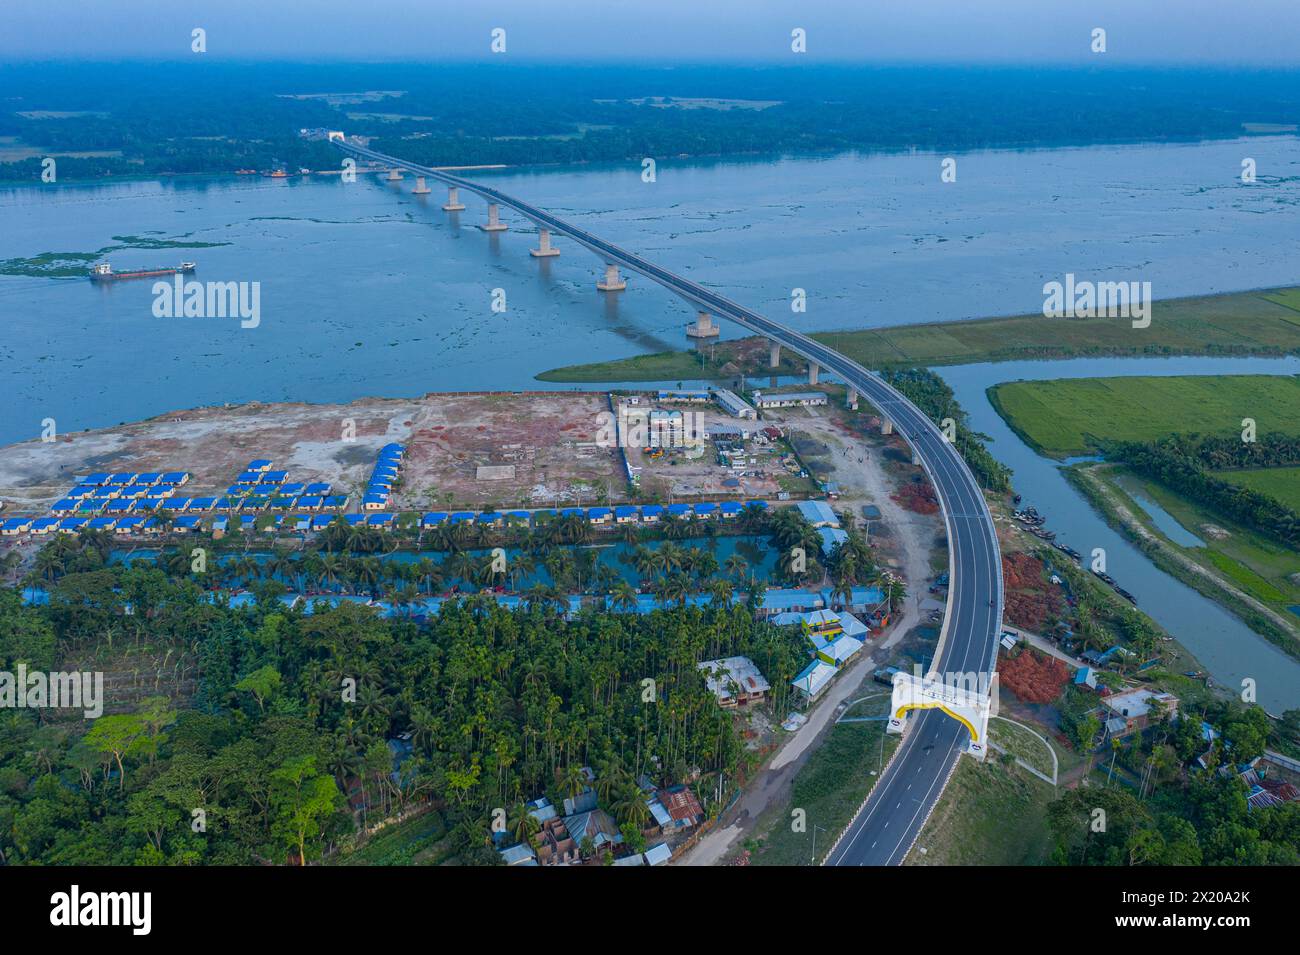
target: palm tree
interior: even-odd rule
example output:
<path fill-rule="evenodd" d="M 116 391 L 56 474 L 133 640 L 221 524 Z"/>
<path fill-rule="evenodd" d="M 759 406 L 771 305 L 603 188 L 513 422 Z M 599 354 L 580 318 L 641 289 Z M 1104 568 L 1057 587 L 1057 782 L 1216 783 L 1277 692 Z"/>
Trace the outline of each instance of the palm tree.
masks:
<path fill-rule="evenodd" d="M 689 579 L 684 573 L 676 572 L 663 579 L 660 589 L 660 597 L 669 603 L 676 602 L 683 606 L 687 604 L 691 592 Z"/>
<path fill-rule="evenodd" d="M 723 562 L 723 567 L 726 573 L 738 580 L 742 578 L 749 567 L 749 563 L 743 556 L 738 553 L 732 553 Z"/>
<path fill-rule="evenodd" d="M 623 611 L 630 611 L 637 606 L 637 595 L 635 590 L 628 581 L 621 579 L 614 584 L 611 594 L 611 603 L 615 609 Z"/>
<path fill-rule="evenodd" d="M 426 592 L 432 594 L 440 588 L 443 576 L 441 565 L 436 561 L 428 557 L 421 557 L 414 567 L 416 578 L 424 582 Z"/>
<path fill-rule="evenodd" d="M 526 591 L 524 596 L 525 604 L 528 609 L 543 608 L 549 605 L 552 599 L 550 587 L 543 583 L 539 582 L 534 584 Z"/>
<path fill-rule="evenodd" d="M 650 816 L 650 811 L 643 794 L 635 786 L 627 786 L 622 791 L 619 798 L 613 805 L 616 816 L 621 823 L 632 822 L 638 830 L 643 829 Z"/>
<path fill-rule="evenodd" d="M 559 783 L 561 791 L 567 798 L 574 798 L 586 789 L 586 777 L 581 766 L 571 762 L 565 768 L 560 776 Z"/>
<path fill-rule="evenodd" d="M 509 565 L 510 590 L 517 590 L 518 582 L 521 577 L 526 577 L 536 571 L 538 565 L 536 558 L 531 552 L 525 549 L 516 554 Z"/>
<path fill-rule="evenodd" d="M 451 577 L 467 584 L 471 582 L 476 565 L 473 557 L 465 551 L 457 550 L 445 561 L 444 566 Z"/>
<path fill-rule="evenodd" d="M 530 843 L 533 835 L 540 831 L 540 823 L 525 803 L 518 803 L 511 810 L 507 824 L 510 831 L 519 843 L 526 844 Z"/>

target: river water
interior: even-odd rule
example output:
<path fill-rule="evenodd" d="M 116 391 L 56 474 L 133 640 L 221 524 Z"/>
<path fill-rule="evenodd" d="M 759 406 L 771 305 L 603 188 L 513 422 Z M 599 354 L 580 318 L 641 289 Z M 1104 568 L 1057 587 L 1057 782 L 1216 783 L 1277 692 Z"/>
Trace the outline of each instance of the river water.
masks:
<path fill-rule="evenodd" d="M 116 251 L 106 256 L 117 270 L 196 260 L 199 279 L 259 283 L 258 326 L 243 329 L 235 318 L 155 318 L 152 281 L 94 285 L 84 280 L 0 275 L 0 444 L 35 437 L 50 417 L 62 433 L 144 418 L 173 409 L 251 400 L 344 402 L 368 395 L 403 396 L 438 390 L 551 388 L 532 376 L 559 365 L 680 348 L 693 313 L 667 292 L 636 276 L 617 296 L 594 291 L 598 261 L 561 239 L 559 259 L 532 259 L 536 236 L 518 220 L 506 234 L 482 234 L 483 207 L 469 196 L 465 214 L 442 213 L 443 194 L 412 196 L 412 179 L 395 185 L 367 176 L 350 185 L 330 176 L 279 181 L 237 177 L 0 189 L 0 260 L 55 252 L 96 252 L 126 236 L 222 243 L 212 248 Z M 1159 298 L 1295 283 L 1300 162 L 1293 136 L 1210 143 L 977 152 L 958 155 L 957 182 L 940 182 L 940 155 L 916 153 L 720 162 L 659 161 L 656 182 L 643 182 L 640 163 L 473 174 L 804 331 L 902 324 L 1038 311 L 1044 283 L 1071 273 L 1097 280 L 1148 280 Z M 994 453 L 1017 469 L 1016 483 L 1078 550 L 1106 546 L 1114 575 L 1224 683 L 1254 675 L 1270 710 L 1300 702 L 1300 668 L 1219 608 L 1151 567 L 1082 503 L 1049 462 L 1030 453 L 987 407 L 982 388 L 1010 377 L 1124 373 L 1112 362 L 1002 364 L 943 370 L 980 428 L 996 438 Z M 1165 368 L 1250 370 L 1250 365 L 1193 363 Z M 1259 182 L 1239 181 L 1244 158 L 1256 160 Z M 806 290 L 807 311 L 791 312 L 791 293 Z M 1128 373 L 1153 373 L 1150 363 L 1132 362 Z"/>
<path fill-rule="evenodd" d="M 1013 481 L 1026 506 L 1035 506 L 1047 519 L 1047 527 L 1057 533 L 1056 539 L 1087 556 L 1098 546 L 1106 551 L 1107 571 L 1137 598 L 1138 606 L 1194 653 L 1217 682 L 1236 688 L 1246 677 L 1256 681 L 1258 701 L 1274 714 L 1300 705 L 1300 661 L 1289 657 L 1220 606 L 1154 566 L 1134 545 L 1106 524 L 1061 473 L 1062 463 L 1037 454 L 1015 435 L 989 403 L 985 389 L 1004 381 L 1137 375 L 1300 374 L 1300 359 L 1123 358 L 992 363 L 933 369 L 949 383 L 975 429 L 990 436 L 990 451 L 1015 471 Z"/>
<path fill-rule="evenodd" d="M 683 325 L 695 317 L 671 294 L 635 276 L 617 296 L 595 292 L 597 259 L 561 240 L 560 258 L 535 260 L 526 253 L 537 240 L 517 219 L 507 234 L 482 234 L 483 206 L 471 198 L 463 215 L 442 213 L 443 193 L 413 197 L 411 178 L 396 186 L 366 175 L 350 186 L 333 177 L 275 180 L 241 177 L 0 189 L 0 259 L 100 250 L 122 235 L 226 243 L 214 248 L 117 251 L 106 257 L 118 269 L 198 261 L 198 279 L 260 283 L 260 323 L 243 329 L 235 319 L 155 318 L 149 279 L 96 286 L 85 280 L 0 276 L 0 443 L 36 436 L 50 417 L 62 433 L 134 420 L 177 408 L 254 400 L 347 401 L 367 395 L 405 396 L 436 390 L 539 388 L 532 376 L 553 366 L 683 347 Z M 1158 298 L 1294 282 L 1300 166 L 1294 137 L 1274 137 L 1203 144 L 976 152 L 958 155 L 957 182 L 940 183 L 940 157 L 932 154 L 867 155 L 706 163 L 660 160 L 655 183 L 642 182 L 640 164 L 474 174 L 802 330 L 867 327 L 1036 311 L 1043 305 L 1042 284 L 1071 272 L 1101 280 L 1145 280 Z M 1239 180 L 1242 158 L 1255 158 L 1261 179 L 1249 186 Z M 807 312 L 790 311 L 793 288 L 807 293 Z M 492 311 L 495 289 L 504 293 L 505 312 Z"/>

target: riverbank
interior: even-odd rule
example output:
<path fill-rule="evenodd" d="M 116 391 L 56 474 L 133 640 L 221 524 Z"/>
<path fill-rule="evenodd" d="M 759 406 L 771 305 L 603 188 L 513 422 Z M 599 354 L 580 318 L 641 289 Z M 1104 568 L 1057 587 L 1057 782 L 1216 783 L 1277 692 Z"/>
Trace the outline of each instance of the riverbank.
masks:
<path fill-rule="evenodd" d="M 1047 528 L 1056 534 L 1055 541 L 1081 552 L 1086 568 L 1099 553 L 1104 554 L 1107 572 L 1137 599 L 1137 606 L 1200 662 L 1177 668 L 1204 671 L 1220 687 L 1236 687 L 1265 673 L 1269 680 L 1259 682 L 1259 701 L 1275 714 L 1294 706 L 1300 687 L 1300 662 L 1247 625 L 1237 614 L 1155 563 L 1124 531 L 1105 519 L 1068 479 L 1063 463 L 1037 453 L 1016 435 L 988 401 L 988 389 L 1001 382 L 1124 377 L 1168 377 L 1216 375 L 1296 375 L 1300 370 L 1297 358 L 1182 358 L 1152 359 L 1078 359 L 1070 361 L 1033 361 L 949 367 L 939 370 L 970 417 L 970 426 L 988 436 L 989 452 L 1013 469 L 1016 490 L 1023 495 L 1022 507 L 1034 506 L 1047 520 Z M 1197 528 L 1206 521 L 1191 520 L 1186 527 Z"/>
<path fill-rule="evenodd" d="M 812 335 L 869 368 L 951 365 L 1033 359 L 1199 355 L 1230 356 L 1277 356 L 1300 353 L 1300 287 L 1282 287 L 1157 301 L 1153 303 L 1150 328 L 1134 329 L 1128 321 L 1117 319 L 1051 319 L 1035 314 L 818 333 Z M 778 368 L 770 368 L 767 343 L 756 337 L 718 343 L 710 356 L 688 351 L 641 355 L 619 360 L 572 365 L 545 371 L 536 376 L 540 381 L 574 383 L 735 377 L 739 375 L 798 374 L 804 370 L 804 361 L 784 353 Z"/>
<path fill-rule="evenodd" d="M 1114 476 L 1119 469 L 1114 464 L 1077 465 L 1064 469 L 1065 477 L 1112 528 L 1125 536 L 1156 566 L 1206 597 L 1224 606 L 1256 632 L 1292 657 L 1300 659 L 1300 629 L 1291 624 L 1283 615 L 1263 601 L 1232 583 L 1209 559 L 1209 548 L 1180 548 L 1162 534 L 1146 516 L 1144 510 L 1115 481 Z M 1197 550 L 1203 550 L 1207 556 L 1201 557 Z"/>

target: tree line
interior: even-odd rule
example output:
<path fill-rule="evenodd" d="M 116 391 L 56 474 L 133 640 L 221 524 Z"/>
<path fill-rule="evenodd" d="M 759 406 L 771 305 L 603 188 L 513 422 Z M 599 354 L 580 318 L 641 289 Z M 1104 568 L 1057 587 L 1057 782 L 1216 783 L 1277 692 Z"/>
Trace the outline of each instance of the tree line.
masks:
<path fill-rule="evenodd" d="M 1229 439 L 1209 439 L 1194 435 L 1170 435 L 1151 442 L 1108 442 L 1102 447 L 1108 459 L 1121 462 L 1140 475 L 1156 481 L 1195 502 L 1217 511 L 1251 529 L 1291 547 L 1300 546 L 1300 514 L 1284 503 L 1259 491 L 1223 480 L 1208 469 L 1211 462 L 1265 461 L 1269 466 L 1293 463 L 1300 459 L 1295 450 L 1300 439 L 1271 434 L 1258 443 L 1266 446 L 1258 450 L 1236 450 Z M 1247 448 L 1254 447 L 1249 442 L 1236 441 Z"/>

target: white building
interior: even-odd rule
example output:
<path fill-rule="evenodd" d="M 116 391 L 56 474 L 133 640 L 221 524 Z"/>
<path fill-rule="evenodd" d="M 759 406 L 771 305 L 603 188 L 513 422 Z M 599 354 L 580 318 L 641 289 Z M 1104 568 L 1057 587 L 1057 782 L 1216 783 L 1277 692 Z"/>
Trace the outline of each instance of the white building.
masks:
<path fill-rule="evenodd" d="M 757 413 L 754 408 L 734 393 L 725 389 L 718 389 L 713 392 L 713 396 L 720 407 L 735 417 L 744 419 L 757 417 Z"/>
<path fill-rule="evenodd" d="M 823 406 L 828 404 L 828 396 L 822 392 L 772 392 L 766 393 L 756 392 L 754 396 L 754 402 L 757 407 L 762 409 L 801 406 Z"/>

